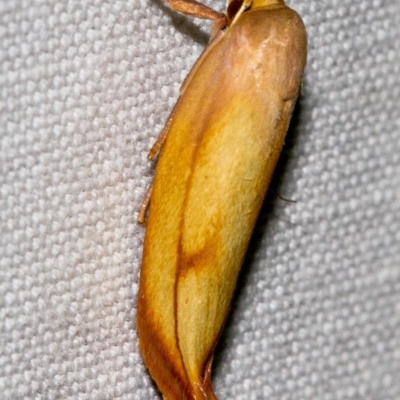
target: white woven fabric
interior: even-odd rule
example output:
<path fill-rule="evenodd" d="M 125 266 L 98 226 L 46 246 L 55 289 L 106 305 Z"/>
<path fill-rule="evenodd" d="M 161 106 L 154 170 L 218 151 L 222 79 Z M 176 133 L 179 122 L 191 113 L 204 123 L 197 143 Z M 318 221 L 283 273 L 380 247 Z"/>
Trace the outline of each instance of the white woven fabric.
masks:
<path fill-rule="evenodd" d="M 153 165 L 145 157 L 177 98 L 179 86 L 207 42 L 209 25 L 171 12 L 158 0 L 1 0 L 0 9 L 0 399 L 162 399 L 140 359 L 134 320 L 143 233 L 134 219 L 153 173 Z M 400 399 L 400 104 L 400 2 L 396 0 L 292 0 L 288 3 L 303 16 L 309 35 L 309 59 L 301 97 L 274 184 L 275 192 L 298 202 L 287 203 L 272 195 L 268 196 L 244 266 L 232 312 L 216 356 L 213 382 L 220 400 Z M 224 0 L 211 0 L 206 3 L 223 10 Z"/>

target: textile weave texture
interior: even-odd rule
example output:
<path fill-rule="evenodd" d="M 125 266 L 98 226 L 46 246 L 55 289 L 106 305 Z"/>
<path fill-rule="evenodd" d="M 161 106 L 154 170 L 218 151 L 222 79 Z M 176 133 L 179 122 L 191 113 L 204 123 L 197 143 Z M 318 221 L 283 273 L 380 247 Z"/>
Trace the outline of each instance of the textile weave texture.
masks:
<path fill-rule="evenodd" d="M 146 156 L 177 99 L 181 83 L 207 43 L 211 24 L 174 13 L 159 0 L 0 0 L 0 399 L 120 399 L 153 400 L 162 398 L 142 363 L 135 326 L 136 304 L 144 230 L 136 222 L 137 212 L 155 170 Z M 400 399 L 400 108 L 400 2 L 396 0 L 293 0 L 286 2 L 303 17 L 309 36 L 309 56 L 301 94 L 272 187 L 275 193 L 297 202 L 286 202 L 271 192 L 267 196 L 241 273 L 231 313 L 215 357 L 213 381 L 219 400 Z M 223 12 L 224 0 L 209 0 L 205 3 Z"/>

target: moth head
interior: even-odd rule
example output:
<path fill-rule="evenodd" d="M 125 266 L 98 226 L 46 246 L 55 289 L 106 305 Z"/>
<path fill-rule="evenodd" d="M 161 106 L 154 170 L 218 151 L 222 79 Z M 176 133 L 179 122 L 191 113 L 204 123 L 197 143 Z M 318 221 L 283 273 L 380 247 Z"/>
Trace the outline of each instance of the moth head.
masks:
<path fill-rule="evenodd" d="M 240 16 L 244 12 L 258 8 L 268 7 L 275 5 L 283 5 L 285 1 L 281 0 L 228 0 L 227 9 L 227 18 L 230 23 L 230 25 L 236 22 L 236 21 Z"/>

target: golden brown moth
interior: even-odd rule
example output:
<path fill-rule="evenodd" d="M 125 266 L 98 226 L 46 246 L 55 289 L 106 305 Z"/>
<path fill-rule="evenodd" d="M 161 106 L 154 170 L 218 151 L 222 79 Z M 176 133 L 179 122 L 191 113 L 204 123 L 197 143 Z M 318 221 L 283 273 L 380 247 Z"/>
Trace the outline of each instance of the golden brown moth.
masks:
<path fill-rule="evenodd" d="M 298 93 L 306 62 L 307 40 L 304 24 L 298 14 L 286 6 L 283 0 L 229 0 L 226 14 L 219 13 L 193 0 L 165 0 L 171 8 L 189 15 L 214 21 L 210 43 L 197 62 L 182 86 L 181 95 L 149 157 L 153 158 L 161 149 L 154 180 L 137 218 L 144 223 L 147 206 L 150 201 L 144 246 L 138 299 L 137 322 L 140 348 L 146 365 L 166 400 L 201 400 L 216 399 L 211 386 L 211 365 L 214 351 L 229 310 L 239 271 L 261 206 L 281 150 Z"/>

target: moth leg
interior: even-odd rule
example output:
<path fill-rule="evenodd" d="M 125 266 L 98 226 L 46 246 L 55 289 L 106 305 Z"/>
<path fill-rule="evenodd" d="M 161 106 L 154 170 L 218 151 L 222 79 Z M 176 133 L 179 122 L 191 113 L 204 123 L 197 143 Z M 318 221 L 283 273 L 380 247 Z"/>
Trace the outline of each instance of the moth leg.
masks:
<path fill-rule="evenodd" d="M 212 9 L 205 5 L 200 3 L 195 0 L 163 0 L 168 3 L 171 9 L 175 11 L 179 12 L 198 18 L 204 19 L 208 19 L 214 21 L 219 20 L 225 17 L 224 14 L 218 12 Z"/>
<path fill-rule="evenodd" d="M 146 216 L 151 198 L 152 193 L 153 189 L 153 184 L 150 184 L 144 199 L 140 207 L 139 212 L 137 219 L 138 223 L 141 225 L 145 225 L 146 223 Z"/>
<path fill-rule="evenodd" d="M 273 194 L 281 200 L 291 203 L 297 203 L 297 200 L 289 199 L 282 196 L 273 189 L 272 190 Z"/>
<path fill-rule="evenodd" d="M 253 0 L 243 0 L 243 1 L 239 9 L 236 13 L 231 24 L 235 24 L 245 10 L 246 10 L 252 6 Z"/>
<path fill-rule="evenodd" d="M 169 116 L 165 125 L 159 136 L 154 144 L 150 150 L 148 154 L 148 158 L 151 160 L 155 159 L 154 158 L 158 153 L 161 149 L 168 135 L 169 130 L 174 116 L 176 105 L 175 105 Z"/>

